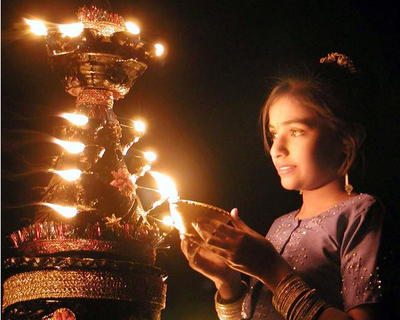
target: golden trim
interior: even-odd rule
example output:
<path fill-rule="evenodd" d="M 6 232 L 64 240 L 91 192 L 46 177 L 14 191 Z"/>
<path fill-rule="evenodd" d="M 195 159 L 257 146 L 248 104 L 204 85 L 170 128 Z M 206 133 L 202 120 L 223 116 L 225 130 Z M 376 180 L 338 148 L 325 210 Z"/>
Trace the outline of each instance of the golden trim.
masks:
<path fill-rule="evenodd" d="M 166 285 L 161 276 L 151 276 L 144 274 L 122 273 L 106 271 L 70 271 L 43 270 L 20 273 L 12 276 L 5 281 L 3 285 L 3 299 L 2 310 L 15 303 L 37 299 L 81 298 L 90 299 L 110 299 L 115 300 L 138 301 L 150 303 L 161 309 L 165 308 L 166 292 Z"/>
<path fill-rule="evenodd" d="M 177 202 L 178 206 L 181 204 L 185 204 L 197 207 L 208 210 L 215 211 L 227 217 L 230 217 L 230 213 L 227 211 L 218 207 L 210 205 L 205 203 L 189 200 L 179 199 Z"/>
<path fill-rule="evenodd" d="M 158 276 L 165 277 L 166 275 L 165 271 L 157 267 L 143 264 L 131 261 L 118 260 L 101 258 L 71 257 L 53 256 L 29 257 L 25 256 L 23 257 L 13 257 L 5 259 L 3 263 L 4 269 L 11 270 L 15 275 L 17 272 L 23 272 L 47 269 L 56 270 L 81 269 L 86 270 L 111 271 L 115 272 L 144 274 L 152 276 Z"/>
<path fill-rule="evenodd" d="M 90 251 L 110 253 L 118 254 L 122 256 L 127 257 L 137 262 L 154 265 L 155 261 L 156 253 L 155 249 L 149 245 L 145 246 L 142 242 L 138 242 L 128 241 L 124 242 L 120 241 L 108 241 L 92 239 L 52 239 L 50 240 L 38 240 L 21 244 L 18 249 L 26 255 L 32 256 L 34 255 L 51 254 L 63 252 L 78 251 Z"/>

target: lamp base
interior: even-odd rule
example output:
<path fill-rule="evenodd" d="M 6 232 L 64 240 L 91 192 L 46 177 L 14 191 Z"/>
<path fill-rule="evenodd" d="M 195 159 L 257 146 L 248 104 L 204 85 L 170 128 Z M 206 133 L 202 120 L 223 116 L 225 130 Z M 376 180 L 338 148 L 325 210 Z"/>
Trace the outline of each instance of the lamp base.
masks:
<path fill-rule="evenodd" d="M 3 284 L 3 300 L 2 307 L 4 319 L 15 320 L 29 319 L 54 320 L 94 319 L 139 320 L 156 320 L 161 319 L 161 310 L 165 308 L 166 295 L 165 272 L 157 267 L 128 261 L 105 259 L 58 257 L 41 256 L 43 257 L 29 257 L 11 258 L 5 261 L 6 279 Z"/>
<path fill-rule="evenodd" d="M 1 319 L 14 320 L 59 320 L 63 319 L 74 320 L 108 320 L 112 319 L 127 320 L 161 320 L 161 308 L 142 302 L 134 302 L 111 300 L 87 299 L 39 299 L 30 301 L 18 303 L 6 308 Z"/>

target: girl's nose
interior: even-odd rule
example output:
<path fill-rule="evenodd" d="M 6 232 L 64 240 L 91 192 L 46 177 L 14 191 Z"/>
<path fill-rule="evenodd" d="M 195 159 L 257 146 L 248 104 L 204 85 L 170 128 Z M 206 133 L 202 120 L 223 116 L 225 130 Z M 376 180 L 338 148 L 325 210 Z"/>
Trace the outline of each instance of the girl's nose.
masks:
<path fill-rule="evenodd" d="M 276 159 L 280 158 L 285 157 L 288 155 L 288 150 L 286 144 L 285 139 L 278 136 L 274 140 L 270 150 L 270 154 L 272 158 L 272 159 Z"/>

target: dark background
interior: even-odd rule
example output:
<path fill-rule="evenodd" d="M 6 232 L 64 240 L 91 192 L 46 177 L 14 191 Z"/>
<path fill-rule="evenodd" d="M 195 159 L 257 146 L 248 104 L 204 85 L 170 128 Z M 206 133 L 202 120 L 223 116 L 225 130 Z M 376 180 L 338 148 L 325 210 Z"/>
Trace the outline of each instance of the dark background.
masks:
<path fill-rule="evenodd" d="M 148 122 L 148 132 L 138 146 L 142 149 L 152 148 L 159 156 L 154 168 L 173 177 L 182 198 L 206 202 L 227 209 L 238 207 L 242 219 L 258 232 L 265 234 L 275 217 L 300 206 L 300 195 L 283 190 L 268 157 L 264 153 L 258 125 L 258 116 L 263 97 L 279 72 L 307 60 L 318 59 L 330 52 L 346 53 L 363 69 L 371 84 L 371 101 L 360 114 L 368 128 L 366 165 L 351 179 L 357 191 L 375 194 L 381 197 L 389 208 L 396 208 L 399 191 L 399 76 L 399 9 L 395 2 L 369 1 L 351 1 L 215 0 L 136 0 L 110 1 L 113 11 L 128 20 L 134 17 L 141 27 L 143 38 L 163 42 L 169 52 L 164 60 L 151 66 L 135 85 L 127 97 L 114 103 L 117 116 L 128 118 L 143 117 Z M 74 98 L 65 93 L 61 84 L 50 70 L 43 38 L 28 35 L 22 17 L 34 17 L 57 23 L 75 22 L 77 8 L 92 1 L 39 0 L 7 1 L 2 0 L 2 53 L 1 68 L 2 112 L 2 240 L 11 231 L 26 223 L 31 215 L 32 207 L 13 208 L 36 200 L 38 195 L 35 186 L 46 183 L 48 176 L 39 175 L 16 178 L 16 174 L 27 172 L 40 154 L 56 152 L 46 144 L 34 142 L 29 131 L 51 132 L 57 121 L 54 114 L 74 110 Z M 212 284 L 190 269 L 180 252 L 178 235 L 174 230 L 168 239 L 172 249 L 158 255 L 158 265 L 169 272 L 167 307 L 163 312 L 163 319 L 215 319 Z M 2 251 L 4 257 L 8 255 L 8 244 L 3 240 Z"/>

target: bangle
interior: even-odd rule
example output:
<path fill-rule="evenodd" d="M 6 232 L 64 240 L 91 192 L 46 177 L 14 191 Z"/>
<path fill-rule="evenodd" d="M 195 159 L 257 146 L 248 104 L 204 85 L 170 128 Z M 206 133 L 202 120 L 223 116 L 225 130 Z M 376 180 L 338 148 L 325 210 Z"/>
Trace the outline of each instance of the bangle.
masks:
<path fill-rule="evenodd" d="M 225 303 L 223 301 L 220 297 L 218 291 L 216 292 L 215 297 L 215 307 L 219 320 L 237 320 L 242 319 L 241 313 L 242 311 L 242 306 L 245 296 L 248 291 L 248 286 L 245 281 L 241 281 L 242 290 L 239 298 L 233 302 Z"/>
<path fill-rule="evenodd" d="M 317 297 L 315 289 L 309 288 L 305 282 L 299 277 L 293 273 L 282 279 L 276 288 L 272 301 L 274 308 L 287 320 L 315 320 L 323 310 L 329 307 L 329 305 L 321 299 Z"/>

